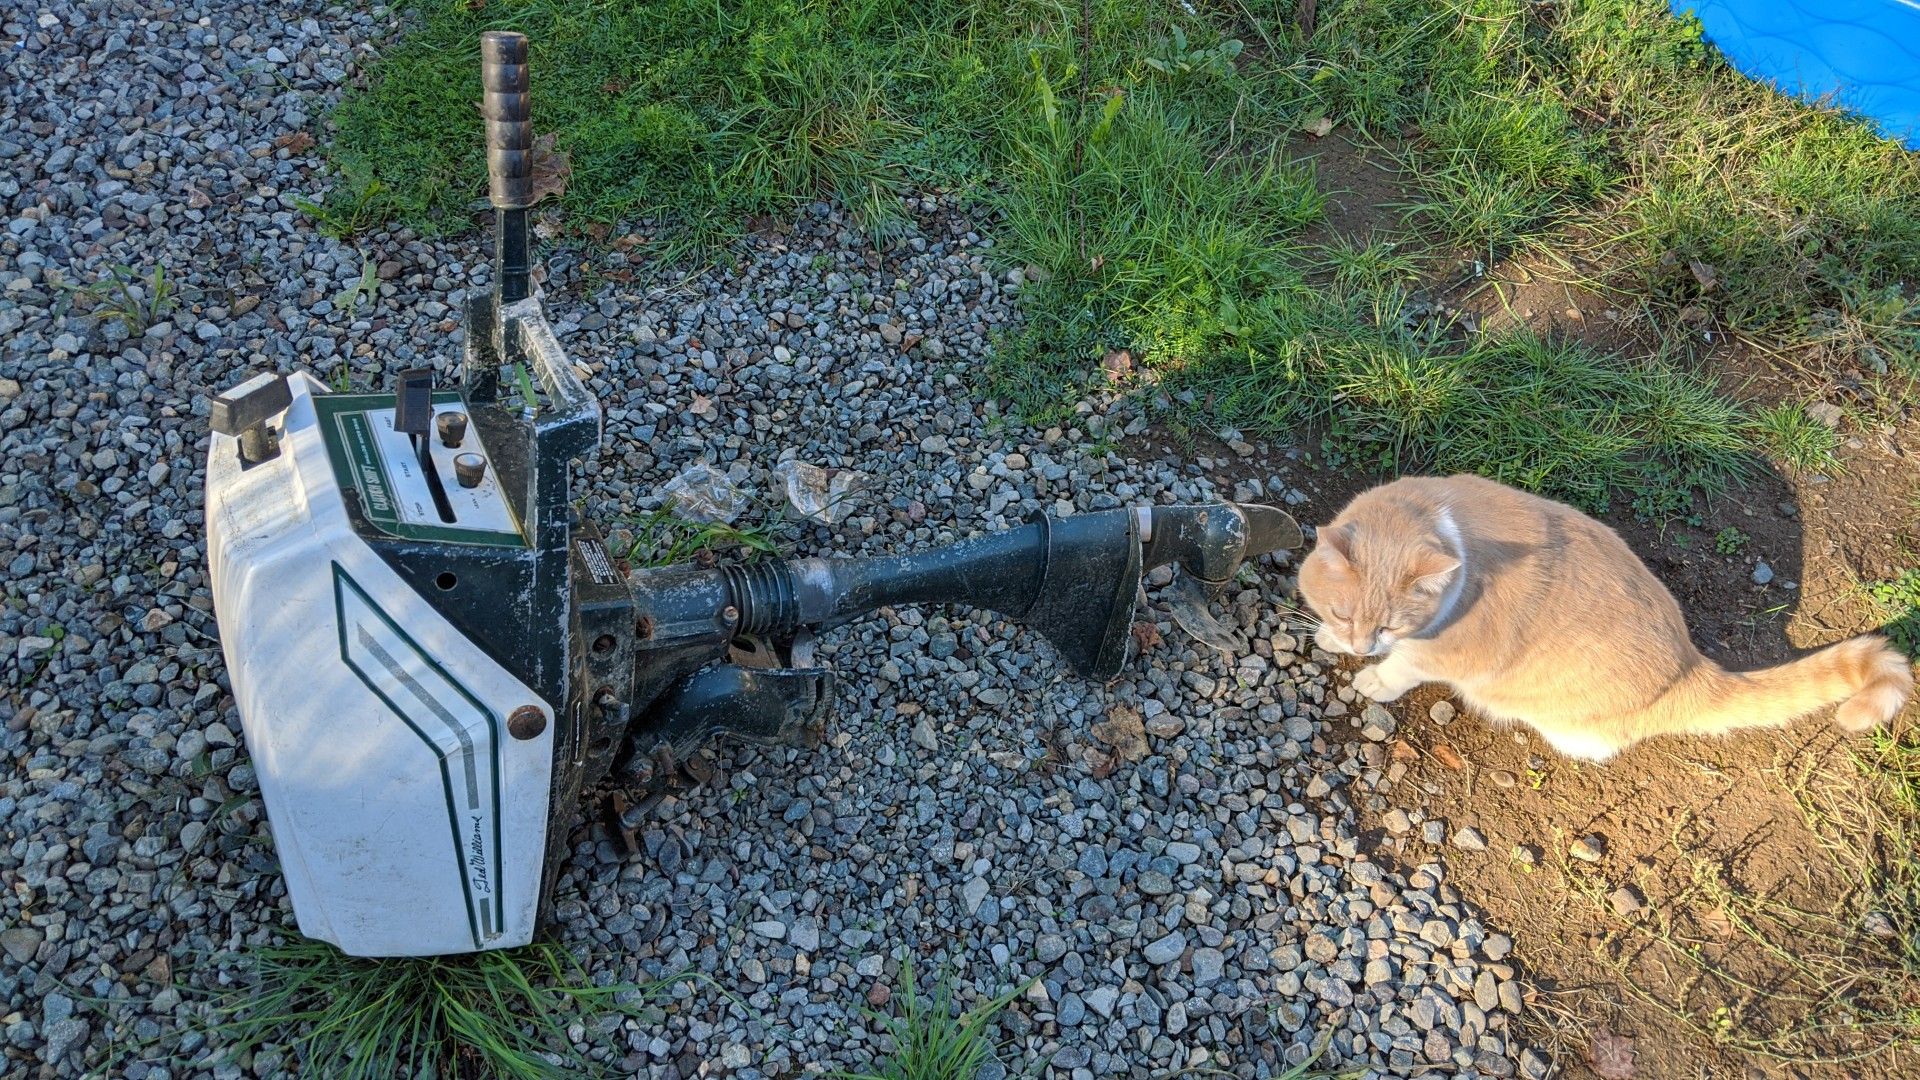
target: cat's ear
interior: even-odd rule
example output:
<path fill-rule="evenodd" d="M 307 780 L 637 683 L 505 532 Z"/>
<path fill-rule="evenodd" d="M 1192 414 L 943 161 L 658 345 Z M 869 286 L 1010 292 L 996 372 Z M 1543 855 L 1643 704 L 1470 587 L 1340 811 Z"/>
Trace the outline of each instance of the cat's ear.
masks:
<path fill-rule="evenodd" d="M 1410 590 L 1430 595 L 1439 595 L 1450 585 L 1461 564 L 1461 560 L 1449 553 L 1430 547 L 1421 550 L 1415 555 L 1408 569 L 1407 586 Z"/>
<path fill-rule="evenodd" d="M 1326 552 L 1333 564 L 1345 568 L 1351 568 L 1353 564 L 1352 552 L 1354 533 L 1354 526 L 1350 524 L 1338 527 L 1326 527 L 1319 530 L 1317 550 Z"/>

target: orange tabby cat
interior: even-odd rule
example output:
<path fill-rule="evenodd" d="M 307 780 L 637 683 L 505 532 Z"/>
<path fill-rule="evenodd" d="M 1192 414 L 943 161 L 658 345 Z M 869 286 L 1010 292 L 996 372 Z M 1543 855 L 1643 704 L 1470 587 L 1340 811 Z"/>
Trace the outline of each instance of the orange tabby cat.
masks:
<path fill-rule="evenodd" d="M 1443 682 L 1488 718 L 1526 722 L 1564 755 L 1602 762 L 1639 740 L 1661 734 L 1716 734 L 1740 728 L 1779 725 L 1838 702 L 1835 723 L 1850 731 L 1865 731 L 1898 715 L 1913 688 L 1908 661 L 1877 635 L 1859 636 L 1762 672 L 1729 673 L 1694 648 L 1677 602 L 1612 529 L 1566 506 L 1474 476 L 1401 479 L 1362 493 L 1325 529 L 1298 573 L 1300 592 L 1322 621 L 1315 641 L 1329 651 L 1381 658 L 1354 675 L 1354 689 L 1377 701 L 1392 701 L 1424 681 Z"/>

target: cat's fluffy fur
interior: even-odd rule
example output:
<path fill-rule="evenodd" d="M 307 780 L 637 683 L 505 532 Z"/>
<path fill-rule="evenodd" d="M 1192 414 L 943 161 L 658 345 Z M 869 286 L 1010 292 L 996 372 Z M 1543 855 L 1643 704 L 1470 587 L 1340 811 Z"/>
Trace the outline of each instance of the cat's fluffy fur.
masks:
<path fill-rule="evenodd" d="M 1391 701 L 1423 682 L 1445 682 L 1470 706 L 1490 719 L 1526 722 L 1565 755 L 1602 762 L 1641 739 L 1668 734 L 1717 734 L 1741 728 L 1779 725 L 1836 703 L 1835 723 L 1850 731 L 1864 731 L 1895 718 L 1912 692 L 1913 672 L 1907 660 L 1877 635 L 1860 636 L 1766 670 L 1732 674 L 1702 655 L 1692 644 L 1678 603 L 1613 530 L 1569 507 L 1474 476 L 1399 479 L 1361 494 L 1326 528 L 1299 571 L 1299 591 L 1322 622 L 1315 641 L 1330 651 L 1381 658 L 1354 676 L 1354 688 L 1376 701 Z"/>

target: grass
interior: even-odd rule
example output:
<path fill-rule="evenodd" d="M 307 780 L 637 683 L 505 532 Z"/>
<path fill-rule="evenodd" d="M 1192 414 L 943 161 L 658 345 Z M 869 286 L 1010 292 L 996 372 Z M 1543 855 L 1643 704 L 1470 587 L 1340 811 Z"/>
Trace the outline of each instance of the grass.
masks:
<path fill-rule="evenodd" d="M 1867 594 L 1883 619 L 1883 630 L 1895 646 L 1911 657 L 1920 657 L 1920 570 L 1909 570 L 1899 576 L 1867 586 Z"/>
<path fill-rule="evenodd" d="M 380 1080 L 400 1076 L 484 1076 L 515 1080 L 545 1080 L 558 1074 L 611 1075 L 613 1071 L 590 1060 L 569 1038 L 568 1024 L 597 1017 L 657 1019 L 659 1012 L 646 1004 L 653 987 L 591 985 L 575 959 L 558 945 L 539 943 L 521 948 L 450 957 L 371 959 L 348 957 L 326 943 L 300 939 L 251 950 L 243 959 L 246 983 L 217 997 L 214 1033 L 222 1037 L 228 1060 L 240 1061 L 270 1046 L 293 1047 L 309 1075 L 351 1080 Z M 588 1022 L 589 1040 L 605 1042 L 592 1024 Z"/>
<path fill-rule="evenodd" d="M 882 1024 L 893 1045 L 875 1071 L 858 1073 L 842 1071 L 829 1074 L 837 1080 L 973 1080 L 991 1056 L 993 1048 L 989 1033 L 996 1017 L 1031 984 L 1024 984 L 964 1011 L 956 1011 L 950 983 L 943 978 L 929 995 L 917 989 L 913 965 L 909 959 L 900 966 L 900 990 L 893 1000 L 897 1007 L 890 1017 L 866 1009 L 869 1017 Z"/>
<path fill-rule="evenodd" d="M 485 165 L 471 115 L 481 29 L 512 28 L 532 36 L 535 127 L 554 132 L 573 169 L 564 207 L 576 224 L 656 217 L 705 242 L 739 233 L 750 214 L 788 212 L 798 202 L 832 196 L 855 210 L 880 234 L 900 218 L 897 195 L 906 183 L 967 183 L 985 172 L 968 133 L 993 107 L 977 53 L 947 47 L 966 28 L 966 12 L 945 19 L 904 0 L 751 0 L 726 6 L 685 0 L 638 6 L 590 0 L 524 0 L 486 5 L 420 3 L 413 30 L 387 56 L 372 87 L 340 105 L 330 155 L 344 182 L 329 197 L 357 217 L 397 217 L 428 231 L 462 230 Z"/>
<path fill-rule="evenodd" d="M 778 525 L 747 524 L 739 525 L 695 521 L 681 516 L 671 506 L 631 517 L 622 523 L 626 534 L 613 537 L 620 558 L 641 567 L 665 566 L 688 561 L 702 552 L 727 552 L 748 558 L 780 554 L 782 531 Z"/>
<path fill-rule="evenodd" d="M 1145 5 L 1108 0 L 918 5 L 902 0 L 750 0 L 726 6 L 680 0 L 637 7 L 594 0 L 507 0 L 487 5 L 417 4 L 409 32 L 335 112 L 329 153 L 341 180 L 314 212 L 336 232 L 394 217 L 427 232 L 466 229 L 484 171 L 470 110 L 480 29 L 508 25 L 533 35 L 534 121 L 572 161 L 572 182 L 559 204 L 572 228 L 642 218 L 656 223 L 661 254 L 725 243 L 755 214 L 787 215 L 806 200 L 836 198 L 880 239 L 902 224 L 901 192 L 959 189 L 996 214 L 995 249 L 1008 267 L 1030 267 L 1022 325 L 997 343 L 987 387 L 1033 423 L 1058 423 L 1100 379 L 1100 356 L 1127 347 L 1148 382 L 1189 419 L 1275 433 L 1318 422 L 1341 459 L 1477 471 L 1594 506 L 1678 481 L 1712 487 L 1765 453 L 1794 468 L 1827 468 L 1825 437 L 1787 409 L 1747 413 L 1721 399 L 1680 348 L 1617 351 L 1468 334 L 1417 303 L 1417 291 L 1461 258 L 1484 267 L 1581 235 L 1591 285 L 1649 296 L 1676 341 L 1701 326 L 1880 372 L 1910 366 L 1920 339 L 1920 161 L 1841 117 L 1784 100 L 1734 74 L 1700 41 L 1697 27 L 1650 0 L 1541 5 L 1515 0 L 1385 0 L 1323 3 L 1311 35 L 1293 23 L 1291 4 Z M 1301 130 L 1324 121 L 1399 158 L 1410 191 L 1391 249 L 1313 235 L 1327 197 L 1313 169 L 1291 155 Z"/>
<path fill-rule="evenodd" d="M 1803 406 L 1791 402 L 1756 411 L 1751 418 L 1751 431 L 1760 444 L 1778 461 L 1797 471 L 1831 472 L 1839 468 L 1836 453 L 1842 440 L 1838 432 L 1809 415 Z"/>
<path fill-rule="evenodd" d="M 95 318 L 116 318 L 130 337 L 138 338 L 150 327 L 164 320 L 179 304 L 182 298 L 174 281 L 167 277 L 164 267 L 157 264 L 144 277 L 128 265 L 116 264 L 109 268 L 108 277 L 88 286 L 73 288 L 70 299 L 85 300 Z"/>

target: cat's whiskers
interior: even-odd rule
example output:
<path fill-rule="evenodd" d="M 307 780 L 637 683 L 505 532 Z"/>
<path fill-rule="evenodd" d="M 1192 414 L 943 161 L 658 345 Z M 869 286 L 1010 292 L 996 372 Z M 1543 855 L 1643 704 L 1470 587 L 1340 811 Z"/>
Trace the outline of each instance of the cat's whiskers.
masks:
<path fill-rule="evenodd" d="M 1324 622 L 1308 610 L 1288 605 L 1278 607 L 1277 612 L 1290 630 L 1308 630 L 1316 632 L 1323 628 Z"/>

